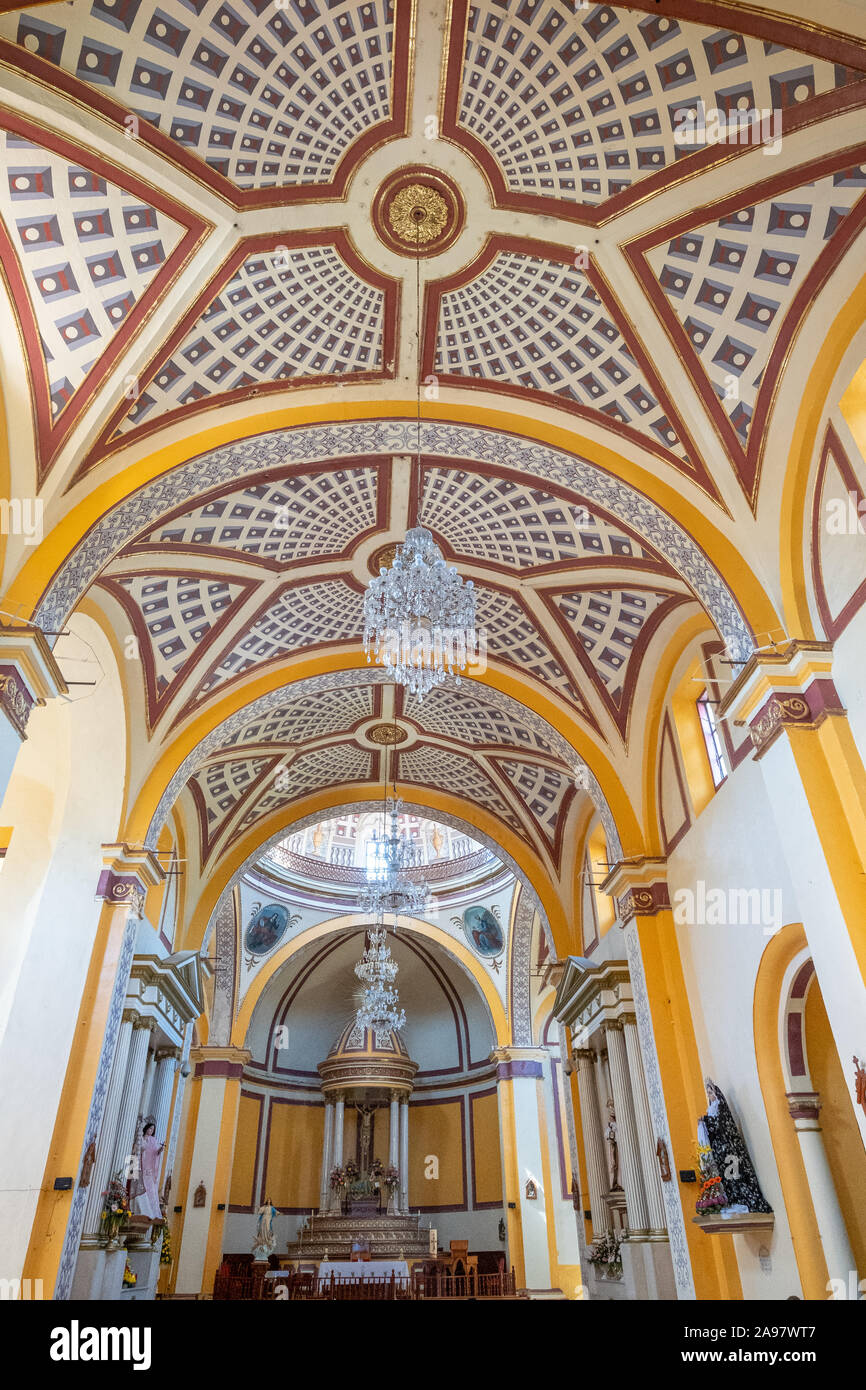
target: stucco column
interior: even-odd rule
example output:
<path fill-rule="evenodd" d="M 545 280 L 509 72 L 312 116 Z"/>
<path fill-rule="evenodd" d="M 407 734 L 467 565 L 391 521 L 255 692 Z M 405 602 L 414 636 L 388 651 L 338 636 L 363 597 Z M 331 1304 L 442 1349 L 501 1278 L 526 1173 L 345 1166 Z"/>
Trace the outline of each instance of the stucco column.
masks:
<path fill-rule="evenodd" d="M 771 652 L 753 653 L 723 697 L 720 714 L 749 725 L 754 758 L 759 764 L 774 815 L 797 904 L 775 903 L 764 928 L 770 932 L 795 919 L 802 921 L 838 1054 L 850 1077 L 851 1058 L 862 1055 L 862 1022 L 866 1012 L 866 841 L 862 831 L 866 786 L 864 759 L 833 680 L 833 643 L 799 638 Z M 866 1114 L 849 1089 L 852 1111 L 866 1145 Z"/>
<path fill-rule="evenodd" d="M 181 1051 L 174 1047 L 164 1047 L 156 1050 L 156 1068 L 151 1095 L 150 1112 L 154 1117 L 156 1139 L 160 1142 L 166 1143 L 174 1076 Z"/>
<path fill-rule="evenodd" d="M 157 1064 L 155 1047 L 148 1052 L 138 1107 L 138 1113 L 143 1117 L 151 1113 L 153 1109 L 152 1102 L 153 1090 Z"/>
<path fill-rule="evenodd" d="M 403 1096 L 400 1101 L 400 1160 L 399 1169 L 400 1179 L 401 1211 L 407 1214 L 409 1210 L 409 1115 L 408 1096 Z"/>
<path fill-rule="evenodd" d="M 134 1021 L 140 1016 L 133 1010 L 124 1010 L 118 1035 L 111 1075 L 96 1151 L 96 1158 L 91 1173 L 85 1212 L 83 1230 L 85 1239 L 96 1235 L 99 1230 L 103 1205 L 102 1195 L 111 1175 L 110 1168 L 113 1155 L 119 1114 L 122 1101 Z"/>
<path fill-rule="evenodd" d="M 400 1102 L 398 1096 L 392 1095 L 390 1103 L 388 1165 L 399 1169 L 399 1110 Z"/>
<path fill-rule="evenodd" d="M 328 1210 L 330 1191 L 330 1174 L 332 1167 L 331 1155 L 333 1138 L 334 1118 L 334 1102 L 330 1096 L 325 1096 L 325 1105 L 323 1144 L 320 1183 L 320 1214 L 325 1214 Z"/>
<path fill-rule="evenodd" d="M 555 1237 L 552 1208 L 547 1209 L 552 1187 L 541 1126 L 546 1123 L 543 1082 L 545 1053 L 542 1049 L 509 1045 L 495 1050 L 492 1055 L 497 1063 L 497 1088 L 499 1101 L 504 1203 L 506 1208 L 507 1251 L 509 1262 L 514 1268 L 518 1287 L 540 1290 L 552 1288 L 551 1244 Z"/>
<path fill-rule="evenodd" d="M 343 1166 L 344 1132 L 344 1114 L 345 1106 L 344 1093 L 338 1091 L 335 1096 L 333 1130 L 333 1166 Z"/>
<path fill-rule="evenodd" d="M 140 1017 L 134 1021 L 125 1080 L 110 1173 L 110 1178 L 119 1173 L 123 1182 L 138 1176 L 138 1159 L 133 1163 L 133 1146 L 139 1112 L 139 1105 L 150 1040 L 155 1024 L 152 1018 Z"/>
<path fill-rule="evenodd" d="M 665 1140 L 673 1170 L 692 1166 L 697 1119 L 706 1110 L 706 1091 L 667 883 L 665 859 L 648 857 L 618 860 L 601 885 L 603 891 L 615 897 L 622 930 L 656 1137 Z M 743 1293 L 733 1242 L 708 1237 L 692 1220 L 694 1196 L 673 1181 L 664 1185 L 663 1195 L 678 1299 L 740 1299 Z"/>
<path fill-rule="evenodd" d="M 826 1154 L 821 1127 L 819 1122 L 820 1098 L 818 1093 L 787 1093 L 789 1109 L 797 1134 L 820 1238 L 830 1280 L 841 1280 L 847 1291 L 850 1271 L 857 1271 L 857 1265 L 852 1251 Z"/>
<path fill-rule="evenodd" d="M 629 1234 L 647 1235 L 649 1222 L 641 1172 L 640 1157 L 622 1020 L 607 1020 L 602 1026 L 608 1045 L 608 1053 L 616 1118 L 617 1149 L 620 1169 L 619 1177 L 626 1195 Z"/>
<path fill-rule="evenodd" d="M 190 1057 L 195 1069 L 192 1084 L 199 1094 L 191 1096 L 191 1107 L 196 1119 L 189 1170 L 189 1185 L 185 1196 L 175 1292 L 179 1294 L 212 1294 L 215 1275 L 222 1257 L 225 1219 L 233 1161 L 242 1077 L 251 1053 L 233 1046 L 192 1049 Z M 194 1207 L 194 1193 L 200 1183 L 205 1186 L 204 1206 Z"/>
<path fill-rule="evenodd" d="M 164 873 L 153 851 L 114 843 L 103 845 L 103 868 L 96 887 L 96 897 L 102 900 L 86 988 L 68 1061 L 66 1087 L 54 1124 L 52 1155 L 55 1172 L 78 1173 L 91 1141 L 98 1144 L 137 937 L 147 890 L 163 880 Z M 46 1296 L 51 1289 L 56 1300 L 69 1299 L 79 1255 L 89 1189 L 78 1186 L 68 1196 L 49 1189 L 41 1193 L 30 1235 L 30 1252 L 24 1274 L 43 1279 Z"/>
<path fill-rule="evenodd" d="M 593 1234 L 596 1238 L 602 1236 L 608 1229 L 610 1223 L 608 1209 L 602 1195 L 608 1188 L 608 1172 L 598 1108 L 595 1077 L 596 1055 L 591 1048 L 575 1049 L 574 1056 L 576 1064 L 581 1123 L 586 1161 Z"/>
<path fill-rule="evenodd" d="M 654 1134 L 644 1075 L 635 1014 L 624 1014 L 621 1018 L 627 1056 L 644 1193 L 646 1200 L 650 1235 L 665 1235 L 667 1230 L 664 1203 L 658 1159 L 656 1150 L 658 1142 Z"/>

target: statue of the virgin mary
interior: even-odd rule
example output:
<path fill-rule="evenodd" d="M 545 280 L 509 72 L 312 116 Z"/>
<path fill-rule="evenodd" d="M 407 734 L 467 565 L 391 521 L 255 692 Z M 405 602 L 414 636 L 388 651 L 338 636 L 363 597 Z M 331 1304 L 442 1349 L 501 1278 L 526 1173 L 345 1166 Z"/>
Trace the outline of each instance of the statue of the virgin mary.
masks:
<path fill-rule="evenodd" d="M 772 1209 L 762 1193 L 755 1170 L 744 1141 L 722 1091 L 709 1077 L 705 1081 L 708 1102 L 707 1112 L 698 1122 L 698 1142 L 704 1183 L 696 1206 L 699 1213 L 715 1208 L 722 1217 L 753 1212 L 770 1213 Z"/>
<path fill-rule="evenodd" d="M 158 1188 L 161 1156 L 165 1144 L 157 1142 L 154 1121 L 148 1117 L 145 1121 L 138 1142 L 138 1177 L 132 1195 L 136 1196 L 138 1213 L 156 1221 L 162 1220 L 162 1212 L 160 1204 Z"/>

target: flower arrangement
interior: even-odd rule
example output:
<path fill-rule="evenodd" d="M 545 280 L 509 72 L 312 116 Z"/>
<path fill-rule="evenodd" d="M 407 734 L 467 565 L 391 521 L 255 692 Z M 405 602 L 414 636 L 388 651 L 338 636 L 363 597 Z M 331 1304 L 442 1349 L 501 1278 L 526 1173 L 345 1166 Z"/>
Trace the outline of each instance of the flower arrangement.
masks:
<path fill-rule="evenodd" d="M 619 1241 L 613 1232 L 608 1232 L 594 1240 L 587 1250 L 587 1258 L 589 1263 L 599 1266 L 604 1266 L 608 1275 L 619 1276 L 622 1272 L 622 1260 Z"/>
<path fill-rule="evenodd" d="M 332 1190 L 340 1190 L 346 1185 L 347 1179 L 346 1172 L 341 1166 L 337 1165 L 331 1170 L 330 1181 L 330 1186 Z"/>
<path fill-rule="evenodd" d="M 382 1161 L 378 1158 L 374 1158 L 371 1163 L 370 1168 L 370 1177 L 375 1180 L 379 1180 L 383 1177 L 384 1167 Z"/>
<path fill-rule="evenodd" d="M 127 1259 L 125 1266 L 122 1283 L 124 1288 L 129 1288 L 134 1287 L 137 1283 L 137 1275 L 131 1269 Z"/>
<path fill-rule="evenodd" d="M 397 1169 L 392 1165 L 385 1171 L 384 1178 L 384 1184 L 389 1193 L 396 1191 L 399 1186 L 399 1174 Z"/>
<path fill-rule="evenodd" d="M 163 1241 L 159 1261 L 160 1265 L 170 1265 L 173 1258 L 171 1248 L 170 1230 L 167 1224 L 164 1226 Z"/>
<path fill-rule="evenodd" d="M 126 1226 L 130 1215 L 129 1202 L 125 1187 L 118 1177 L 114 1177 L 102 1193 L 103 1203 L 100 1225 L 100 1235 L 108 1243 L 116 1239 Z"/>
<path fill-rule="evenodd" d="M 356 1163 L 351 1159 L 346 1161 L 345 1166 L 345 1172 L 346 1178 L 349 1183 L 354 1182 L 359 1176 L 359 1170 Z"/>
<path fill-rule="evenodd" d="M 696 1214 L 702 1214 L 719 1210 L 727 1205 L 726 1197 L 710 1146 L 699 1143 L 697 1147 L 698 1162 L 702 1180 L 702 1185 L 696 1203 Z"/>

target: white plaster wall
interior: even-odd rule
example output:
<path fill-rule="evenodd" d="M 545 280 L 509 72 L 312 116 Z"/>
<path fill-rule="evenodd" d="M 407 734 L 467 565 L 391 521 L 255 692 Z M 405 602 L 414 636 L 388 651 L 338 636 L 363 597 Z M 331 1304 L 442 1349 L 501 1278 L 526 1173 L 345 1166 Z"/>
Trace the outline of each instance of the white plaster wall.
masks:
<path fill-rule="evenodd" d="M 113 655 L 98 626 L 77 614 L 66 624 L 87 639 L 105 675 L 89 695 L 67 702 L 57 699 L 34 713 L 0 812 L 0 823 L 14 827 L 0 882 L 0 979 L 5 991 L 0 1023 L 0 1133 L 6 1137 L 0 1148 L 0 1278 L 20 1276 L 38 1199 L 101 908 L 94 895 L 102 865 L 101 843 L 117 840 L 125 765 L 125 722 Z M 78 1176 L 48 1173 L 49 1185 L 56 1176 Z"/>
<path fill-rule="evenodd" d="M 866 764 L 866 661 L 863 656 L 866 649 L 866 604 L 853 618 L 834 644 L 833 663 L 833 678 L 842 703 L 847 711 L 849 722 L 862 759 Z"/>
<path fill-rule="evenodd" d="M 702 1067 L 721 1087 L 742 1130 L 763 1191 L 775 1214 L 775 1228 L 768 1234 L 736 1236 L 734 1240 L 745 1299 L 782 1299 L 802 1292 L 757 1072 L 754 1042 L 753 1007 L 755 981 L 760 959 L 771 938 L 760 923 L 734 926 L 678 926 L 677 933 Z M 759 763 L 746 759 L 717 794 L 668 859 L 668 884 L 673 904 L 679 888 L 695 889 L 697 879 L 703 879 L 708 888 L 780 890 L 782 897 L 782 924 L 802 920 Z M 688 1220 L 699 1188 L 680 1188 Z M 674 1154 L 674 1169 L 697 1167 L 694 1154 Z M 761 1247 L 767 1248 L 768 1257 L 758 1257 Z"/>
<path fill-rule="evenodd" d="M 193 1084 L 202 1086 L 191 1165 L 189 1190 L 184 1219 L 176 1285 L 176 1294 L 210 1292 L 202 1289 L 202 1281 L 210 1217 L 214 1203 L 228 1202 L 228 1192 L 214 1192 L 214 1177 L 226 1084 L 226 1079 L 217 1077 L 207 1077 Z M 201 1181 L 206 1187 L 206 1204 L 198 1209 L 193 1206 L 193 1193 Z"/>

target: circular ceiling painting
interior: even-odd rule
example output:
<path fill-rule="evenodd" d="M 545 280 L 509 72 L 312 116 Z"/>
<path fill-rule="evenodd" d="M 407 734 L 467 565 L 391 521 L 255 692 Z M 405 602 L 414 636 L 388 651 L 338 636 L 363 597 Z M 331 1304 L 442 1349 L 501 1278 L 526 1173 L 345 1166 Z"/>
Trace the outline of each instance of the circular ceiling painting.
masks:
<path fill-rule="evenodd" d="M 462 921 L 464 932 L 470 944 L 480 955 L 491 957 L 501 954 L 504 949 L 504 936 L 500 923 L 488 908 L 481 906 L 471 906 L 464 910 Z"/>
<path fill-rule="evenodd" d="M 245 934 L 245 948 L 250 954 L 259 955 L 269 952 L 279 941 L 285 932 L 289 921 L 288 909 L 285 905 L 272 903 L 260 908 L 247 926 Z"/>

